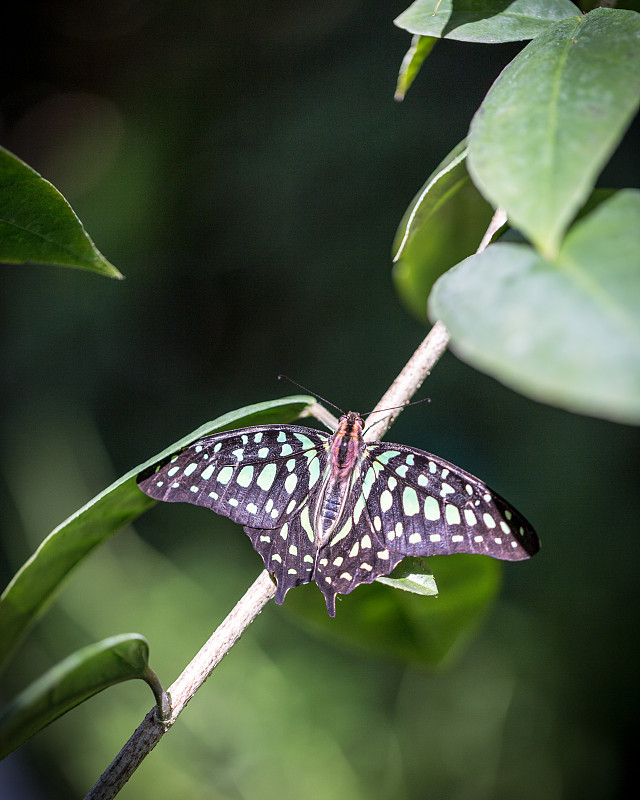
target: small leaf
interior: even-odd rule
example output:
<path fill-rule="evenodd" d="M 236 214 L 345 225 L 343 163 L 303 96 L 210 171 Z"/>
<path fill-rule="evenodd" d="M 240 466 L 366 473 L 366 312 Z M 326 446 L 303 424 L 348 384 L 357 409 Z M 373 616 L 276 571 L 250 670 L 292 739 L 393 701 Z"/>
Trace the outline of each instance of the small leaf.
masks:
<path fill-rule="evenodd" d="M 291 421 L 306 413 L 314 401 L 311 397 L 298 395 L 248 406 L 226 414 L 204 425 L 127 473 L 63 522 L 46 538 L 13 578 L 0 598 L 0 666 L 19 643 L 30 625 L 44 609 L 68 574 L 97 546 L 118 530 L 131 522 L 156 502 L 137 488 L 136 477 L 142 470 L 195 440 L 215 431 L 227 430 L 247 425 Z"/>
<path fill-rule="evenodd" d="M 11 263 L 38 263 L 80 268 L 95 272 L 114 278 L 123 278 L 122 274 L 102 256 L 93 243 L 76 215 L 66 200 L 54 186 L 14 155 L 0 147 L 0 262 Z"/>
<path fill-rule="evenodd" d="M 530 43 L 501 74 L 489 92 L 472 122 L 469 139 L 469 170 L 474 182 L 491 203 L 506 209 L 511 224 L 520 229 L 544 255 L 554 259 L 566 229 L 591 192 L 598 175 L 623 135 L 640 101 L 640 16 L 634 12 L 600 8 L 581 18 L 571 18 L 559 23 Z"/>
<path fill-rule="evenodd" d="M 568 233 L 556 261 L 546 260 L 528 245 L 497 244 L 461 263 L 438 280 L 429 299 L 430 318 L 443 320 L 452 335 L 451 347 L 458 356 L 517 390 L 536 399 L 577 412 L 590 414 L 621 422 L 640 424 L 640 269 L 637 262 L 640 249 L 640 190 L 625 190 L 616 193 L 578 221 Z"/>
<path fill-rule="evenodd" d="M 568 0 L 486 0 L 417 0 L 394 21 L 396 25 L 414 34 L 481 43 L 497 43 L 530 39 L 536 37 L 558 21 L 568 17 L 581 15 L 581 10 Z"/>
<path fill-rule="evenodd" d="M 378 582 L 400 590 L 407 591 L 424 596 L 437 596 L 438 592 L 437 585 L 426 558 L 406 558 L 396 567 L 390 575 L 376 578 Z"/>
<path fill-rule="evenodd" d="M 470 180 L 465 164 L 466 146 L 464 140 L 454 148 L 435 170 L 409 206 L 397 231 L 393 247 L 395 264 L 393 275 L 397 291 L 409 309 L 421 320 L 425 320 L 427 299 L 433 284 L 440 275 L 476 250 L 492 216 L 492 210 Z"/>
<path fill-rule="evenodd" d="M 345 647 L 378 655 L 437 667 L 452 660 L 463 648 L 480 624 L 499 591 L 502 572 L 501 564 L 493 559 L 482 556 L 455 555 L 430 557 L 427 562 L 437 577 L 439 591 L 438 596 L 424 596 L 406 591 L 393 591 L 377 582 L 361 587 L 349 595 L 338 598 L 336 618 L 327 617 L 325 606 L 314 585 L 305 585 L 288 594 L 282 609 L 292 612 L 300 622 L 330 642 L 340 641 Z"/>
<path fill-rule="evenodd" d="M 133 679 L 142 679 L 148 682 L 148 664 L 149 648 L 146 639 L 138 634 L 132 633 L 111 637 L 77 651 L 48 671 L 24 690 L 7 705 L 0 716 L 0 760 L 6 756 L 50 723 L 84 701 L 106 688 L 122 681 Z"/>
<path fill-rule="evenodd" d="M 412 39 L 411 45 L 404 57 L 400 68 L 397 83 L 394 99 L 398 101 L 402 101 L 418 73 L 424 61 L 433 48 L 437 40 L 436 38 L 415 35 Z"/>

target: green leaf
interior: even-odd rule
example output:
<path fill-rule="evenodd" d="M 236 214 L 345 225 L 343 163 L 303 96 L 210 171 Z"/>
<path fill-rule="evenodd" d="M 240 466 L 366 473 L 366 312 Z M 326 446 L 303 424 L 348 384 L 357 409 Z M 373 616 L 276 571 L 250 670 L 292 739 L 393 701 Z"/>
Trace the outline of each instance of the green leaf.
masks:
<path fill-rule="evenodd" d="M 199 438 L 213 432 L 251 425 L 275 422 L 288 422 L 306 414 L 314 401 L 311 397 L 298 395 L 248 406 L 226 414 L 204 425 L 130 471 L 90 501 L 60 525 L 46 538 L 13 578 L 0 598 L 0 666 L 19 643 L 30 625 L 44 609 L 68 574 L 97 546 L 121 528 L 135 519 L 156 502 L 139 490 L 136 484 L 136 477 L 142 470 Z"/>
<path fill-rule="evenodd" d="M 416 35 L 412 39 L 411 46 L 405 55 L 400 68 L 397 83 L 394 99 L 398 101 L 402 101 L 418 73 L 424 61 L 433 48 L 437 40 L 436 38 Z"/>
<path fill-rule="evenodd" d="M 602 168 L 619 142 L 640 102 L 640 16 L 634 12 L 600 8 L 581 18 L 572 18 L 559 23 L 529 44 L 502 73 L 489 92 L 472 122 L 469 139 L 469 170 L 475 183 L 489 201 L 506 209 L 511 224 L 520 229 L 545 256 L 554 258 L 567 227 L 589 195 Z"/>
<path fill-rule="evenodd" d="M 430 317 L 444 321 L 452 336 L 451 349 L 464 360 L 532 398 L 573 411 L 629 423 L 640 423 L 640 228 L 640 190 L 622 190 L 611 197 L 572 226 L 555 261 L 546 260 L 528 245 L 498 244 L 466 260 L 442 277 L 435 285 L 429 301 Z"/>
<path fill-rule="evenodd" d="M 454 148 L 435 170 L 413 200 L 406 212 L 397 231 L 393 247 L 395 265 L 393 276 L 397 291 L 409 309 L 421 320 L 425 320 L 427 299 L 433 284 L 440 275 L 476 250 L 492 216 L 492 210 L 470 180 L 466 167 L 466 142 L 462 141 Z"/>
<path fill-rule="evenodd" d="M 423 596 L 405 591 L 393 591 L 377 582 L 359 588 L 348 596 L 338 597 L 336 618 L 327 617 L 324 601 L 315 584 L 298 587 L 287 595 L 283 610 L 293 613 L 299 622 L 330 642 L 338 641 L 347 647 L 371 654 L 425 664 L 432 667 L 440 666 L 450 661 L 460 652 L 481 623 L 500 588 L 502 571 L 501 564 L 493 559 L 481 556 L 434 556 L 426 561 L 437 578 L 439 590 L 437 597 Z"/>
<path fill-rule="evenodd" d="M 497 43 L 531 39 L 539 35 L 559 20 L 572 16 L 581 15 L 581 10 L 568 0 L 491 0 L 417 0 L 394 21 L 396 25 L 414 34 L 481 43 Z"/>
<path fill-rule="evenodd" d="M 438 592 L 437 585 L 426 558 L 406 558 L 396 567 L 390 575 L 376 578 L 379 583 L 401 590 L 424 596 L 437 596 Z"/>
<path fill-rule="evenodd" d="M 43 728 L 82 702 L 106 688 L 120 682 L 131 679 L 142 679 L 149 683 L 149 669 L 148 664 L 149 648 L 146 639 L 138 634 L 132 633 L 111 637 L 77 651 L 48 671 L 29 686 L 7 705 L 0 716 L 0 760 L 6 756 Z M 157 687 L 152 687 L 157 701 Z"/>
<path fill-rule="evenodd" d="M 82 224 L 66 200 L 54 186 L 14 155 L 0 147 L 0 262 L 11 263 L 39 263 L 86 269 L 109 277 L 122 279 L 123 275 L 101 255 L 84 229 Z"/>

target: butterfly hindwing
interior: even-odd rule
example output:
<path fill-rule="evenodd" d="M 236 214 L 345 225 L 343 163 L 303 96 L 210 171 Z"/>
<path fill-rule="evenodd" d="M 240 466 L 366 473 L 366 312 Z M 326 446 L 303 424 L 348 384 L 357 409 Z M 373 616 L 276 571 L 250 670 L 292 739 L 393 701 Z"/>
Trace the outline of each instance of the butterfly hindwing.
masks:
<path fill-rule="evenodd" d="M 207 507 L 236 522 L 256 529 L 280 527 L 304 498 L 318 486 L 327 461 L 326 443 L 330 436 L 322 432 L 300 426 L 259 426 L 208 436 L 193 443 L 156 468 L 143 472 L 138 479 L 139 487 L 154 499 L 171 502 L 186 502 Z"/>
<path fill-rule="evenodd" d="M 352 492 L 352 501 L 345 515 L 346 523 L 336 529 L 328 541 L 319 551 L 316 568 L 315 579 L 325 598 L 329 615 L 335 617 L 335 594 L 348 594 L 360 584 L 372 582 L 378 577 L 391 572 L 404 555 L 390 550 L 385 543 L 380 531 L 375 529 L 365 503 L 360 480 L 356 480 Z"/>
<path fill-rule="evenodd" d="M 444 460 L 426 452 L 400 445 L 376 443 L 367 446 L 362 469 L 363 490 L 368 511 L 375 528 L 383 533 L 386 545 L 393 551 L 408 556 L 450 555 L 457 553 L 481 554 L 512 561 L 529 558 L 538 548 L 537 536 L 527 521 L 514 508 L 477 478 Z"/>
<path fill-rule="evenodd" d="M 280 523 L 278 527 L 272 529 L 244 527 L 245 531 L 250 538 L 254 548 L 261 556 L 267 570 L 275 577 L 277 584 L 276 602 L 281 605 L 287 592 L 291 588 L 313 580 L 314 568 L 316 557 L 316 545 L 310 521 L 310 506 L 305 498 L 300 506 L 288 515 L 286 521 Z"/>

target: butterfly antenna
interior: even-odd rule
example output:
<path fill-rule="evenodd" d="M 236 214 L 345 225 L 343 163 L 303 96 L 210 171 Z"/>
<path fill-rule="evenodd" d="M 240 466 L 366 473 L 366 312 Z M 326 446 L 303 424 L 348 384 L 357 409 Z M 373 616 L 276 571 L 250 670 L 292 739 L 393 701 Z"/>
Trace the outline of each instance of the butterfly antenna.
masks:
<path fill-rule="evenodd" d="M 403 409 L 409 406 L 420 404 L 426 402 L 431 402 L 431 398 L 423 398 L 416 401 L 409 402 L 399 406 L 392 407 L 385 409 L 377 409 L 373 411 L 367 412 L 364 416 L 374 413 L 384 413 L 392 411 L 399 409 L 397 408 Z M 387 417 L 381 417 L 365 429 L 364 433 L 374 424 L 376 424 Z"/>
<path fill-rule="evenodd" d="M 306 387 L 296 381 L 285 375 L 281 374 L 277 376 L 279 380 L 284 380 L 288 381 L 295 386 L 320 400 L 324 403 L 332 407 L 337 410 L 340 414 L 344 414 L 342 409 L 325 398 L 310 390 Z"/>

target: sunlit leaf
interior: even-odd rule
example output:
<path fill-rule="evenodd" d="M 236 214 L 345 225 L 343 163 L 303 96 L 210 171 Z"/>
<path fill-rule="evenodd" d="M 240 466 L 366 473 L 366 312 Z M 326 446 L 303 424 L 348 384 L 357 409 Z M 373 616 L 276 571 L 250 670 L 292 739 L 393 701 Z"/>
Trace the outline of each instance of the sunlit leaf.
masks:
<path fill-rule="evenodd" d="M 623 135 L 640 102 L 640 16 L 634 12 L 600 8 L 581 18 L 571 18 L 559 23 L 529 44 L 499 76 L 474 118 L 470 129 L 468 165 L 474 182 L 491 203 L 506 209 L 511 224 L 518 228 L 548 257 L 555 257 L 565 230 L 589 195 L 601 170 Z"/>
<path fill-rule="evenodd" d="M 396 25 L 414 34 L 482 43 L 497 43 L 531 39 L 543 32 L 556 22 L 571 16 L 579 16 L 583 12 L 568 0 L 487 0 L 417 0 L 394 21 Z"/>
<path fill-rule="evenodd" d="M 412 39 L 411 45 L 404 57 L 400 68 L 394 98 L 398 101 L 402 101 L 418 73 L 424 61 L 433 48 L 437 40 L 436 38 L 416 35 Z"/>
<path fill-rule="evenodd" d="M 536 399 L 571 410 L 623 422 L 640 423 L 640 203 L 640 190 L 624 190 L 615 194 L 577 222 L 569 232 L 555 261 L 546 260 L 529 245 L 497 244 L 461 263 L 441 278 L 434 287 L 429 302 L 430 318 L 443 320 L 452 335 L 451 347 L 460 357 L 517 390 Z"/>
<path fill-rule="evenodd" d="M 66 200 L 55 187 L 22 161 L 5 149 L 0 148 L 0 262 L 20 264 L 26 262 L 48 264 L 85 269 L 115 278 L 122 278 L 121 273 L 101 255 L 93 243 L 76 215 Z"/>
<path fill-rule="evenodd" d="M 157 679 L 148 666 L 149 648 L 146 639 L 138 634 L 123 634 L 106 639 L 77 651 L 48 671 L 24 690 L 4 708 L 0 718 L 0 760 L 17 748 L 40 730 L 82 702 L 108 687 L 125 680 L 142 679 L 153 684 L 155 700 L 160 701 Z"/>
<path fill-rule="evenodd" d="M 156 502 L 140 491 L 136 483 L 136 476 L 144 469 L 193 441 L 210 433 L 248 425 L 291 421 L 307 412 L 314 398 L 299 395 L 248 406 L 226 414 L 204 425 L 134 468 L 90 501 L 50 533 L 10 582 L 0 598 L 0 665 L 4 662 L 18 644 L 29 626 L 44 609 L 68 574 L 96 547 L 122 527 L 131 522 Z"/>

